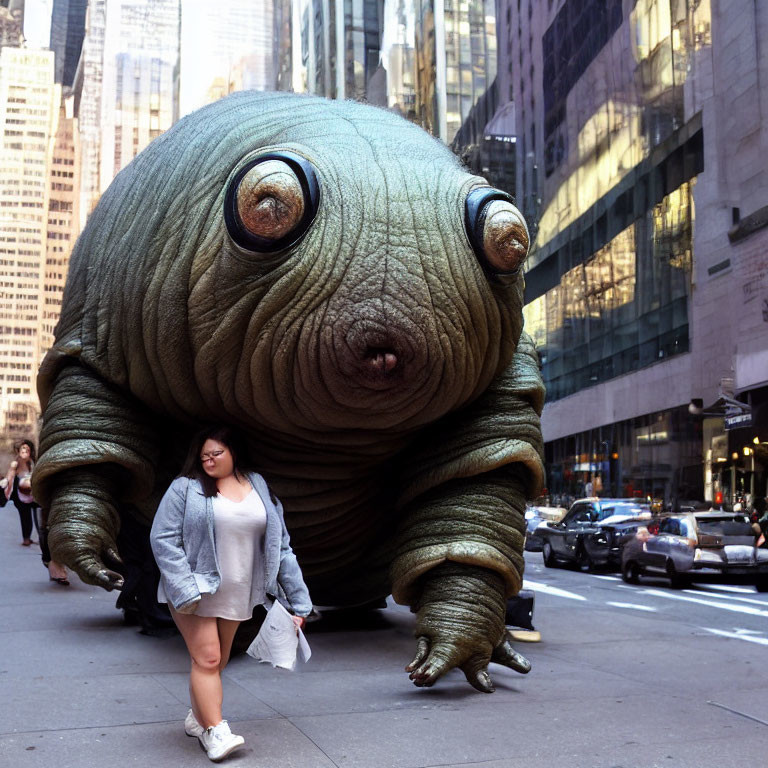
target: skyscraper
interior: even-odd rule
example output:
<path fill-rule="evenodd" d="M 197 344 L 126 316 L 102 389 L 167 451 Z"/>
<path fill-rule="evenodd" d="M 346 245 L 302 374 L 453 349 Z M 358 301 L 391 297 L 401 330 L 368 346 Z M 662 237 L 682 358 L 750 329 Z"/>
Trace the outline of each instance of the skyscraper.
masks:
<path fill-rule="evenodd" d="M 504 0 L 500 7 L 503 87 L 514 100 L 518 117 L 518 200 L 539 231 L 526 271 L 526 329 L 538 344 L 548 399 L 542 418 L 551 491 L 578 495 L 588 480 L 612 495 L 632 493 L 662 498 L 735 499 L 753 487 L 765 495 L 768 471 L 768 358 L 766 253 L 768 249 L 768 128 L 760 113 L 768 87 L 768 64 L 759 43 L 768 33 L 768 17 L 748 0 L 733 0 L 726 13 L 711 11 L 709 0 L 565 1 Z"/>
<path fill-rule="evenodd" d="M 41 358 L 53 344 L 54 330 L 59 318 L 71 250 L 80 231 L 79 219 L 80 142 L 77 120 L 74 116 L 74 97 L 70 94 L 63 98 L 59 107 L 57 124 L 48 171 L 47 243 L 43 290 L 40 303 L 40 338 Z"/>
<path fill-rule="evenodd" d="M 53 52 L 23 48 L 4 47 L 0 52 L 0 125 L 3 135 L 0 151 L 0 432 L 12 435 L 28 434 L 34 427 L 39 412 L 35 380 L 41 357 L 39 338 L 41 307 L 46 266 L 47 220 L 49 193 L 47 175 L 61 89 L 54 84 L 54 57 Z"/>
<path fill-rule="evenodd" d="M 293 89 L 337 99 L 352 98 L 396 109 L 449 144 L 474 107 L 487 95 L 496 75 L 496 37 L 494 0 L 364 0 L 348 4 L 340 0 L 291 0 L 291 33 L 289 37 L 281 24 L 280 45 L 285 46 L 291 39 L 292 55 L 280 50 L 281 84 L 288 82 L 285 70 L 291 61 Z M 281 21 L 288 12 L 288 0 L 279 0 Z"/>
<path fill-rule="evenodd" d="M 0 48 L 8 46 L 17 47 L 21 45 L 23 38 L 23 22 L 24 0 L 0 0 Z"/>
<path fill-rule="evenodd" d="M 275 63 L 273 56 L 273 0 L 265 0 L 255 3 L 250 0 L 222 0 L 215 4 L 202 0 L 185 0 L 181 6 L 181 21 L 179 67 L 179 115 L 183 116 L 208 103 L 237 90 L 273 90 L 276 85 Z"/>
<path fill-rule="evenodd" d="M 171 126 L 178 111 L 176 79 L 179 51 L 179 0 L 110 0 L 106 3 L 101 90 L 101 142 L 99 164 L 99 192 L 103 193 L 117 173 L 154 139 Z"/>
<path fill-rule="evenodd" d="M 50 47 L 55 53 L 55 81 L 65 86 L 72 86 L 81 52 L 85 29 L 85 18 L 89 0 L 53 0 L 51 20 Z"/>
<path fill-rule="evenodd" d="M 177 73 L 179 50 L 179 0 L 91 0 L 88 7 L 82 52 L 75 79 L 76 113 L 79 120 L 82 146 L 82 185 L 80 215 L 83 223 L 116 174 L 130 162 L 149 142 L 171 126 L 178 112 Z"/>
<path fill-rule="evenodd" d="M 101 194 L 100 160 L 101 150 L 101 117 L 104 41 L 106 14 L 106 0 L 90 0 L 86 16 L 86 27 L 81 54 L 75 76 L 74 88 L 75 102 L 75 113 L 78 119 L 81 142 L 81 160 L 80 225 L 84 226 L 86 219 L 97 203 Z"/>

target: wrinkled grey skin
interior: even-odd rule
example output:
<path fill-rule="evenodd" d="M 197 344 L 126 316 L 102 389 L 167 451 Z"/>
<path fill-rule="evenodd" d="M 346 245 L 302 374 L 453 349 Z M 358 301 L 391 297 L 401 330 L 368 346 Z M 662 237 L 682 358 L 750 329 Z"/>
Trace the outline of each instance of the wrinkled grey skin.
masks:
<path fill-rule="evenodd" d="M 531 341 L 522 333 L 522 278 L 490 279 L 481 268 L 464 229 L 464 203 L 469 190 L 488 183 L 467 173 L 443 144 L 391 113 L 364 105 L 291 95 L 238 93 L 183 119 L 136 158 L 108 188 L 74 251 L 55 345 L 44 361 L 38 384 L 44 408 L 41 454 L 34 476 L 35 495 L 50 512 L 52 554 L 89 582 L 109 588 L 121 586 L 116 538 L 122 516 L 150 523 L 160 496 L 179 469 L 191 433 L 205 423 L 229 422 L 246 430 L 257 465 L 283 503 L 292 541 L 316 604 L 355 605 L 390 593 L 417 612 L 418 652 L 409 669 L 416 685 L 430 685 L 449 668 L 460 667 L 479 690 L 493 690 L 486 669 L 491 659 L 525 672 L 529 666 L 508 646 L 503 627 L 504 601 L 521 587 L 524 500 L 538 493 L 543 477 L 539 419 L 544 394 Z M 316 219 L 298 244 L 279 254 L 250 253 L 234 244 L 223 221 L 223 201 L 228 184 L 247 159 L 272 149 L 289 149 L 313 163 L 322 192 Z M 399 366 L 391 375 L 371 374 L 370 349 L 394 349 Z"/>

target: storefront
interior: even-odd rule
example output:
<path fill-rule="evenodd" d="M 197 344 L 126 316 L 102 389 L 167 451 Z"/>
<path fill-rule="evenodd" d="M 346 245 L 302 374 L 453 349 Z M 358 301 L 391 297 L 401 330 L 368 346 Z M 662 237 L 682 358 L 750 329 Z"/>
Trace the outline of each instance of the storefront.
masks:
<path fill-rule="evenodd" d="M 692 419 L 685 406 L 605 426 L 549 442 L 545 446 L 549 493 L 561 502 L 586 495 L 590 489 L 594 494 L 612 497 L 649 497 L 670 504 L 677 500 L 702 499 L 703 495 L 701 419 Z"/>
<path fill-rule="evenodd" d="M 768 496 L 768 386 L 741 394 L 740 399 L 745 405 L 744 412 L 730 415 L 704 417 L 703 423 L 704 485 L 704 498 L 715 503 L 733 504 L 739 502 L 750 506 L 755 495 Z"/>

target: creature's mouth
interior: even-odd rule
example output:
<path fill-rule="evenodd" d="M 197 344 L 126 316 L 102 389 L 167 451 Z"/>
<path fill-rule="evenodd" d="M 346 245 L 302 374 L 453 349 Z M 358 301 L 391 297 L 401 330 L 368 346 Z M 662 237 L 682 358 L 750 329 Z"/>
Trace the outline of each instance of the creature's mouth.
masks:
<path fill-rule="evenodd" d="M 330 379 L 341 377 L 340 385 L 343 389 L 350 385 L 359 395 L 359 387 L 378 391 L 399 389 L 412 377 L 418 348 L 402 328 L 386 323 L 375 317 L 354 320 L 349 326 L 337 325 L 334 329 L 332 359 L 335 363 L 335 371 L 330 375 Z"/>
<path fill-rule="evenodd" d="M 379 376 L 383 377 L 393 375 L 397 372 L 399 364 L 399 359 L 395 349 L 388 347 L 380 347 L 368 346 L 365 351 L 363 358 L 370 373 L 375 376 Z"/>

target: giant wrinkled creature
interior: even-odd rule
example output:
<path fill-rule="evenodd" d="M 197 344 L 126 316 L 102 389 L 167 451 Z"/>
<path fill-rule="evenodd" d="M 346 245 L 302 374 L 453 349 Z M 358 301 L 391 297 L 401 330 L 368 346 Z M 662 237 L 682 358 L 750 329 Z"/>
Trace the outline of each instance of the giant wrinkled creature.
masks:
<path fill-rule="evenodd" d="M 51 553 L 89 582 L 109 589 L 122 586 L 116 540 L 122 519 L 149 525 L 162 492 L 178 472 L 191 434 L 204 423 L 227 422 L 245 430 L 257 465 L 283 503 L 292 540 L 316 605 L 353 606 L 391 594 L 416 613 L 416 656 L 408 668 L 416 685 L 429 685 L 456 666 L 478 690 L 493 691 L 487 668 L 491 659 L 526 672 L 526 662 L 511 649 L 503 625 L 505 601 L 521 587 L 524 501 L 538 493 L 543 479 L 539 417 L 544 395 L 533 344 L 523 332 L 521 266 L 528 250 L 527 226 L 507 195 L 467 172 L 444 145 L 393 113 L 366 105 L 289 94 L 237 93 L 183 119 L 133 160 L 107 189 L 74 249 L 55 344 L 43 362 L 38 383 L 44 417 L 33 491 L 49 513 Z"/>

